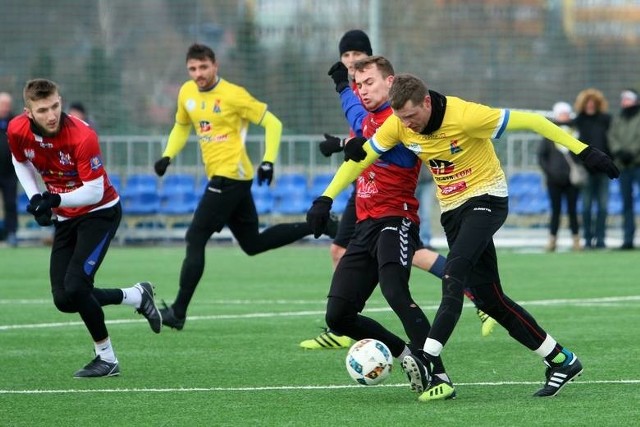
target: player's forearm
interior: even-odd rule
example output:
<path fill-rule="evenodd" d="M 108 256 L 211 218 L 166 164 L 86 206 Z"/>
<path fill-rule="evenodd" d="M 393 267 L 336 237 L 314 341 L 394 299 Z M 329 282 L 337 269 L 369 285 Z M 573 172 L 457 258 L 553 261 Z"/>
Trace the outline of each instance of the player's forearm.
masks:
<path fill-rule="evenodd" d="M 183 149 L 187 142 L 191 129 L 191 125 L 186 125 L 175 123 L 170 133 L 167 143 L 163 153 L 163 157 L 168 157 L 172 159 Z"/>
<path fill-rule="evenodd" d="M 40 192 L 37 181 L 37 172 L 35 168 L 31 162 L 27 161 L 22 163 L 17 161 L 12 155 L 12 163 L 13 163 L 16 175 L 28 198 L 31 199 L 35 194 L 39 194 Z"/>
<path fill-rule="evenodd" d="M 367 114 L 366 110 L 358 98 L 350 88 L 348 88 L 340 92 L 341 104 L 343 111 L 351 129 L 352 129 L 356 136 L 362 136 L 362 123 Z"/>
<path fill-rule="evenodd" d="M 104 178 L 100 177 L 92 181 L 83 182 L 82 186 L 68 193 L 58 193 L 61 197 L 60 207 L 74 207 L 92 205 L 97 203 L 102 199 L 104 192 Z"/>
<path fill-rule="evenodd" d="M 363 171 L 379 157 L 379 154 L 375 153 L 368 142 L 363 145 L 363 149 L 367 152 L 367 157 L 360 162 L 348 161 L 343 163 L 339 168 L 334 177 L 322 195 L 327 196 L 333 199 L 352 183 Z"/>
<path fill-rule="evenodd" d="M 559 127 L 544 117 L 538 114 L 511 110 L 509 119 L 506 130 L 531 130 L 543 136 L 548 139 L 558 143 L 566 147 L 572 152 L 577 154 L 583 151 L 587 146 Z"/>
<path fill-rule="evenodd" d="M 278 154 L 282 131 L 282 123 L 275 115 L 268 111 L 267 111 L 260 124 L 265 128 L 265 152 L 263 157 L 263 161 L 274 163 Z"/>

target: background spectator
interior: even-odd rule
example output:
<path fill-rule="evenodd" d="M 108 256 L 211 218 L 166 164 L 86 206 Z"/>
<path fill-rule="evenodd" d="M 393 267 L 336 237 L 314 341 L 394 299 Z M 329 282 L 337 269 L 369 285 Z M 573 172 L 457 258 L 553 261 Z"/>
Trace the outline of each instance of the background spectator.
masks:
<path fill-rule="evenodd" d="M 577 200 L 579 192 L 579 186 L 571 182 L 571 162 L 578 164 L 579 160 L 572 155 L 567 148 L 547 139 L 541 141 L 538 157 L 539 164 L 544 173 L 550 201 L 551 211 L 549 226 L 549 240 L 546 250 L 555 252 L 557 245 L 557 238 L 562 208 L 562 200 L 566 199 L 569 224 L 573 241 L 573 250 L 581 250 L 579 231 L 577 212 Z M 575 134 L 571 121 L 572 106 L 565 102 L 559 102 L 553 105 L 553 121 L 569 133 Z"/>
<path fill-rule="evenodd" d="M 89 124 L 92 128 L 96 129 L 95 123 L 90 117 L 86 109 L 85 105 L 81 102 L 76 101 L 69 104 L 67 114 L 71 115 L 80 119 Z"/>
<path fill-rule="evenodd" d="M 640 106 L 638 102 L 638 92 L 633 89 L 626 89 L 621 92 L 620 102 L 621 110 L 618 116 L 613 118 L 608 135 L 610 147 L 614 158 L 621 172 L 619 180 L 623 206 L 623 243 L 620 249 L 625 250 L 634 249 L 635 221 L 633 184 L 640 185 L 640 113 Z"/>
<path fill-rule="evenodd" d="M 578 139 L 584 143 L 597 148 L 611 156 L 607 135 L 611 122 L 611 117 L 608 113 L 608 102 L 601 91 L 593 88 L 589 88 L 579 92 L 574 105 L 576 113 L 574 125 L 578 133 Z M 589 173 L 587 181 L 581 190 L 583 211 L 582 212 L 582 222 L 585 248 L 605 248 L 606 223 L 608 212 L 609 186 L 609 178 L 601 174 Z M 596 215 L 595 224 L 592 220 L 593 208 L 595 204 Z"/>

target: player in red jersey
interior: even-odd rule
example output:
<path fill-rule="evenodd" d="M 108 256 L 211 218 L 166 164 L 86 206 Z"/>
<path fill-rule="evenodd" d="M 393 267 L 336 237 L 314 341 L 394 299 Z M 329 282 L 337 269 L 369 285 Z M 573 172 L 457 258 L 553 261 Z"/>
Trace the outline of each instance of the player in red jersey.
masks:
<path fill-rule="evenodd" d="M 490 107 L 430 91 L 422 80 L 410 74 L 395 75 L 388 94 L 394 112 L 377 131 L 375 135 L 348 156 L 356 162 L 344 162 L 321 197 L 316 198 L 307 213 L 307 220 L 317 236 L 329 217 L 333 198 L 381 156 L 399 144 L 403 144 L 431 166 L 434 180 L 438 186 L 438 197 L 442 213 L 441 220 L 450 248 L 443 278 L 441 303 L 422 351 L 406 355 L 401 366 L 406 370 L 423 372 L 428 371 L 447 343 L 459 319 L 462 308 L 464 288 L 470 289 L 479 307 L 494 318 L 521 344 L 542 357 L 547 366 L 545 385 L 533 395 L 540 397 L 555 396 L 563 387 L 582 373 L 582 365 L 575 354 L 560 344 L 540 326 L 528 312 L 504 294 L 499 275 L 493 235 L 503 225 L 508 213 L 508 191 L 505 175 L 492 143 L 493 138 L 499 138 L 507 130 L 531 130 L 564 146 L 577 155 L 591 172 L 605 173 L 612 179 L 621 175 L 613 161 L 604 152 L 580 142 L 539 114 Z M 428 401 L 451 397 L 454 391 L 452 384 L 434 387 L 432 382 L 419 400 Z"/>
<path fill-rule="evenodd" d="M 386 344 L 395 358 L 401 360 L 412 352 L 404 340 L 371 318 L 360 314 L 373 291 L 379 283 L 383 295 L 400 320 L 414 350 L 421 349 L 430 331 L 430 323 L 422 310 L 412 298 L 409 287 L 409 279 L 414 252 L 421 247 L 419 231 L 418 201 L 415 194 L 421 162 L 415 154 L 404 146 L 397 146 L 363 171 L 356 181 L 356 212 L 357 220 L 354 233 L 334 273 L 328 297 L 326 316 L 327 324 L 331 330 L 358 340 L 365 338 L 378 339 Z M 352 128 L 361 128 L 363 137 L 353 139 L 345 144 L 345 153 L 350 157 L 352 144 L 361 144 L 374 134 L 376 130 L 392 113 L 388 100 L 388 91 L 393 80 L 394 70 L 389 61 L 384 58 L 374 56 L 355 62 L 355 76 L 362 103 L 368 112 L 359 123 L 353 123 Z M 412 390 L 422 393 L 427 385 L 424 372 L 408 372 Z M 451 384 L 441 360 L 435 363 L 433 374 Z M 439 254 L 429 251 L 437 258 Z"/>
<path fill-rule="evenodd" d="M 362 83 L 356 85 L 354 80 L 350 83 L 357 68 L 361 71 L 372 62 L 366 62 L 367 54 L 371 54 L 371 47 L 367 34 L 360 30 L 350 30 L 341 38 L 339 45 L 341 60 L 333 65 L 329 71 L 340 97 L 342 109 L 350 125 L 350 137 L 357 136 L 371 137 L 379 126 L 393 113 L 388 103 L 388 87 L 383 88 L 383 79 L 373 79 L 373 83 L 377 83 L 380 87 L 371 89 L 371 83 L 365 83 L 366 96 L 362 99 L 358 89 L 363 87 Z M 344 253 L 354 231 L 357 218 L 355 211 L 355 195 L 357 191 L 354 191 L 341 218 L 338 233 L 331 246 L 331 256 L 335 267 Z M 413 265 L 439 278 L 443 275 L 446 258 L 427 248 L 420 241 L 420 246 L 416 251 L 413 258 Z M 315 338 L 302 341 L 299 346 L 308 349 L 331 349 L 348 348 L 352 341 L 328 328 Z M 346 143 L 335 136 L 325 134 L 325 141 L 320 143 L 320 150 L 326 156 L 342 151 Z M 477 314 L 481 322 L 481 336 L 488 336 L 493 330 L 497 322 L 485 313 L 476 308 Z M 383 160 L 393 164 L 395 159 L 403 160 L 403 156 L 414 156 L 408 149 L 401 148 L 383 156 Z M 395 175 L 386 168 L 378 171 L 377 183 L 383 183 Z M 378 187 L 378 190 L 388 188 L 387 196 L 394 197 L 399 187 L 406 196 L 406 186 Z M 357 202 L 372 205 L 370 197 L 360 197 Z M 387 197 L 381 197 L 377 200 L 387 200 Z M 384 209 L 383 205 L 372 209 Z M 404 155 L 396 154 L 405 151 Z M 468 298 L 472 299 L 471 295 L 467 293 Z"/>
<path fill-rule="evenodd" d="M 123 304 L 134 306 L 148 321 L 154 333 L 160 332 L 162 320 L 154 301 L 153 285 L 143 281 L 131 287 L 122 289 L 100 289 L 94 287 L 94 278 L 121 221 L 121 207 L 118 193 L 111 184 L 103 164 L 97 135 L 86 122 L 62 113 L 62 103 L 57 84 L 44 78 L 27 81 L 23 92 L 25 111 L 10 122 L 7 133 L 16 173 L 30 200 L 27 210 L 41 226 L 54 226 L 55 230 L 50 259 L 50 279 L 54 305 L 63 313 L 79 313 L 94 342 L 96 357 L 73 375 L 77 378 L 114 376 L 120 373 L 119 364 L 112 347 L 104 319 L 102 305 Z M 47 190 L 41 193 L 36 178 L 39 174 Z"/>

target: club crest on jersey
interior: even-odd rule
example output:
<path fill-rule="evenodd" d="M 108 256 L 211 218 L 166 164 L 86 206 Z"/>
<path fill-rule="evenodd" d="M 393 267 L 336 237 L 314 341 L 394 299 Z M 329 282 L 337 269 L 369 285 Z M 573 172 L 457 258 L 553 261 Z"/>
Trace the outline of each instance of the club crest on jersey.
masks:
<path fill-rule="evenodd" d="M 59 161 L 61 165 L 65 166 L 72 165 L 73 163 L 71 159 L 71 157 L 69 153 L 64 153 L 61 151 L 58 152 L 59 157 Z"/>
<path fill-rule="evenodd" d="M 463 151 L 461 147 L 458 146 L 458 142 L 457 140 L 453 140 L 450 144 L 450 150 L 451 154 L 454 154 Z"/>
<path fill-rule="evenodd" d="M 445 175 L 453 173 L 455 169 L 455 164 L 451 162 L 446 160 L 434 159 L 429 159 L 429 167 L 433 175 Z"/>
<path fill-rule="evenodd" d="M 30 160 L 33 160 L 35 156 L 35 151 L 32 149 L 25 149 L 24 152 L 25 157 Z"/>
<path fill-rule="evenodd" d="M 102 161 L 100 156 L 95 156 L 90 159 L 90 166 L 92 170 L 96 170 L 102 167 L 103 166 Z"/>
<path fill-rule="evenodd" d="M 214 102 L 213 111 L 215 113 L 221 113 L 221 101 L 220 99 L 216 99 Z"/>
<path fill-rule="evenodd" d="M 202 133 L 211 131 L 211 124 L 210 122 L 205 120 L 201 120 L 199 123 L 200 131 Z"/>
<path fill-rule="evenodd" d="M 358 177 L 357 182 L 357 198 L 370 198 L 377 194 L 379 190 L 378 189 L 376 183 L 374 179 L 375 177 L 375 173 L 367 178 L 362 176 Z"/>

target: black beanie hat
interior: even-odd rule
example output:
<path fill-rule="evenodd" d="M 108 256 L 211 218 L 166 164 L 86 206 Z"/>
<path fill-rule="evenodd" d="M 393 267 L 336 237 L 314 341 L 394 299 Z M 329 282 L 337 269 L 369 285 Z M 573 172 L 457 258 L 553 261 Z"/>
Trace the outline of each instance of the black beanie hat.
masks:
<path fill-rule="evenodd" d="M 372 55 L 372 50 L 369 38 L 365 32 L 361 30 L 350 30 L 343 35 L 339 42 L 339 49 L 340 55 L 348 51 L 356 51 L 363 52 L 370 56 Z"/>

